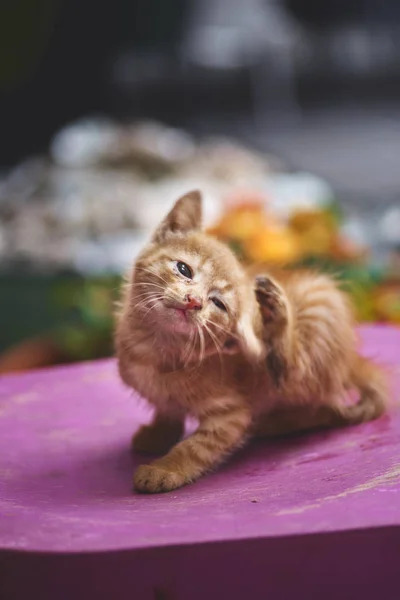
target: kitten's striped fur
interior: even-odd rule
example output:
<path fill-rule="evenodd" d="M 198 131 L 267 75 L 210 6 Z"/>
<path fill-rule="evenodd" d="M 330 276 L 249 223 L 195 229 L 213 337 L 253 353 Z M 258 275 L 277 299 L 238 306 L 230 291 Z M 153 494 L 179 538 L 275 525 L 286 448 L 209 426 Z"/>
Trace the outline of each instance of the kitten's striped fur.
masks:
<path fill-rule="evenodd" d="M 139 258 L 125 287 L 116 330 L 116 346 L 120 373 L 124 382 L 146 397 L 155 410 L 153 423 L 141 428 L 133 439 L 133 447 L 139 451 L 164 455 L 148 465 L 139 466 L 134 477 L 135 489 L 144 492 L 168 491 L 189 483 L 215 467 L 252 435 L 276 435 L 304 429 L 357 423 L 375 418 L 384 411 L 386 400 L 385 381 L 378 367 L 358 355 L 351 310 L 346 297 L 329 277 L 310 273 L 291 273 L 283 271 L 261 276 L 259 270 L 245 271 L 228 248 L 201 231 L 201 198 L 199 192 L 191 192 L 179 200 L 161 224 Z M 188 415 L 196 417 L 200 423 L 194 434 L 182 441 L 184 419 Z M 347 393 L 355 388 L 360 394 L 357 404 L 349 405 L 344 402 Z"/>

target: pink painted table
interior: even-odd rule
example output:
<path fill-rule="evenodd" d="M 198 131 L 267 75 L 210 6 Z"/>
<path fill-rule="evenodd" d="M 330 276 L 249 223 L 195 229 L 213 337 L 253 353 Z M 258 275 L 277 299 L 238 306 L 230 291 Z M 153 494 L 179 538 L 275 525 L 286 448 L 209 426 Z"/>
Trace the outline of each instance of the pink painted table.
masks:
<path fill-rule="evenodd" d="M 0 599 L 7 600 L 29 597 L 42 600 L 98 599 L 102 600 L 238 598 L 352 598 L 400 598 L 400 413 L 396 408 L 376 422 L 345 430 L 302 436 L 279 442 L 252 444 L 217 472 L 190 486 L 166 495 L 142 496 L 131 493 L 132 471 L 141 459 L 132 456 L 128 448 L 132 432 L 150 416 L 144 403 L 119 383 L 115 362 L 110 360 L 1 378 L 0 385 Z M 393 367 L 393 399 L 400 397 L 400 331 L 387 327 L 365 327 L 361 329 L 364 351 Z"/>

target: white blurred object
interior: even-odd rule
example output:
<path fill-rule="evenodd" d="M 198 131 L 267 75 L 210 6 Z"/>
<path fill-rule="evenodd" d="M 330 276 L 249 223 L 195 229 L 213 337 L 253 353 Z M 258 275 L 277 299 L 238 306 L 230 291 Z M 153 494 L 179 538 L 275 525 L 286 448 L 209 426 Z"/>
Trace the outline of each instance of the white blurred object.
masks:
<path fill-rule="evenodd" d="M 298 27 L 283 6 L 279 0 L 196 0 L 191 2 L 191 7 L 186 25 L 182 49 L 183 62 L 212 70 L 249 69 L 254 115 L 256 119 L 265 115 L 268 105 L 281 112 L 292 114 L 298 110 L 294 84 L 295 47 L 298 43 L 299 36 Z"/>
<path fill-rule="evenodd" d="M 0 193 L 0 202 L 10 202 L 10 199 L 14 205 L 20 205 L 37 193 L 46 181 L 48 166 L 48 161 L 42 157 L 32 157 L 27 159 L 15 166 L 1 182 Z"/>
<path fill-rule="evenodd" d="M 85 240 L 76 244 L 74 248 L 71 262 L 77 271 L 83 274 L 100 274 L 109 273 L 122 274 L 128 271 L 144 246 L 148 238 L 147 234 L 128 231 L 122 231 L 110 236 L 104 236 L 96 240 Z"/>
<path fill-rule="evenodd" d="M 193 139 L 187 132 L 182 130 L 165 126 L 158 123 L 149 121 L 135 125 L 125 131 L 125 135 L 131 137 L 131 141 L 135 146 L 137 150 L 144 153 L 153 154 L 167 161 L 179 163 L 192 157 L 196 147 Z"/>
<path fill-rule="evenodd" d="M 192 62 L 204 66 L 214 68 L 237 68 L 245 64 L 249 65 L 261 55 L 272 48 L 283 51 L 290 47 L 293 36 L 293 23 L 287 14 L 276 0 L 229 0 L 199 0 L 192 3 L 191 13 L 188 20 L 187 34 L 184 39 L 183 51 L 187 59 Z"/>
<path fill-rule="evenodd" d="M 333 191 L 326 181 L 320 178 L 307 173 L 292 173 L 290 174 L 276 174 L 267 179 L 263 187 L 263 189 L 268 199 L 268 206 L 272 211 L 282 218 L 286 220 L 295 209 L 310 209 L 319 208 L 327 205 L 334 197 Z"/>
<path fill-rule="evenodd" d="M 226 207 L 227 199 L 237 192 L 260 194 L 265 197 L 267 207 L 285 220 L 297 208 L 313 208 L 328 204 L 333 197 L 332 189 L 321 179 L 307 173 L 283 173 L 274 168 L 274 161 L 267 156 L 226 138 L 212 138 L 196 144 L 190 135 L 159 123 L 145 122 L 128 125 L 114 125 L 109 122 L 90 119 L 65 128 L 55 139 L 52 149 L 56 165 L 43 158 L 27 161 L 12 171 L 2 183 L 0 194 L 0 252 L 3 258 L 10 261 L 21 259 L 45 269 L 74 268 L 83 273 L 123 272 L 130 266 L 147 239 L 178 198 L 194 189 L 200 190 L 203 197 L 203 225 L 207 228 L 220 220 Z M 96 148 L 95 139 L 100 143 Z"/>
<path fill-rule="evenodd" d="M 7 241 L 6 230 L 5 226 L 3 227 L 0 223 L 0 257 L 6 253 L 7 247 Z"/>
<path fill-rule="evenodd" d="M 212 138 L 203 142 L 198 148 L 197 152 L 193 160 L 188 164 L 184 168 L 183 172 L 190 177 L 200 177 L 212 179 L 232 184 L 251 184 L 252 181 L 257 181 L 264 178 L 270 169 L 269 163 L 265 156 L 258 154 L 256 151 L 250 150 L 237 143 L 225 138 Z"/>
<path fill-rule="evenodd" d="M 138 179 L 131 173 L 105 169 L 101 170 L 81 169 L 75 170 L 54 168 L 49 171 L 48 196 L 53 198 L 53 208 L 56 219 L 63 231 L 72 234 L 90 235 L 107 233 L 125 228 L 136 227 L 135 206 L 140 183 Z"/>
<path fill-rule="evenodd" d="M 118 128 L 110 121 L 105 119 L 83 119 L 72 124 L 62 129 L 53 139 L 50 148 L 50 154 L 55 163 L 65 167 L 86 167 L 95 165 L 102 159 L 108 148 L 116 143 L 119 132 Z"/>
<path fill-rule="evenodd" d="M 139 158 L 168 165 L 173 165 L 190 159 L 195 151 L 195 144 L 192 138 L 187 132 L 155 122 L 148 121 L 126 125 L 116 125 L 112 121 L 104 119 L 83 119 L 65 127 L 54 138 L 51 144 L 50 153 L 54 162 L 60 166 L 71 168 L 85 168 L 120 163 L 124 161 L 133 165 Z"/>
<path fill-rule="evenodd" d="M 381 219 L 379 223 L 379 230 L 382 243 L 387 243 L 391 244 L 396 245 L 400 244 L 400 206 L 393 206 L 385 212 Z"/>
<path fill-rule="evenodd" d="M 212 224 L 221 216 L 223 208 L 222 201 L 223 192 L 226 186 L 213 182 L 208 179 L 200 177 L 194 178 L 181 178 L 164 180 L 157 183 L 147 185 L 142 187 L 140 197 L 140 202 L 136 206 L 136 214 L 138 225 L 141 229 L 148 231 L 152 231 L 172 207 L 175 201 L 183 195 L 193 190 L 197 189 L 201 191 L 203 199 L 203 223 L 206 227 Z"/>
<path fill-rule="evenodd" d="M 370 228 L 366 222 L 365 218 L 361 218 L 357 216 L 354 216 L 347 219 L 342 225 L 340 229 L 341 233 L 344 237 L 358 246 L 362 247 L 366 247 L 370 245 L 371 241 L 371 233 Z"/>

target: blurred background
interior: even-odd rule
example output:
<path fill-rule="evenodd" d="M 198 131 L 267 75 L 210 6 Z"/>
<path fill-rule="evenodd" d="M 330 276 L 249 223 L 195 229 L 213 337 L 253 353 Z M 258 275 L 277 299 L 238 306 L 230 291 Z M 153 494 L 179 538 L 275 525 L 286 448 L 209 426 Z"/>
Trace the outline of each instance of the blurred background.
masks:
<path fill-rule="evenodd" d="M 392 0 L 212 0 L 16 0 L 0 3 L 0 373 L 112 354 L 112 311 L 121 277 L 160 218 L 179 195 L 197 186 L 204 192 L 207 228 L 232 246 L 245 261 L 283 262 L 293 268 L 306 264 L 336 272 L 353 295 L 359 320 L 400 323 L 400 3 Z"/>

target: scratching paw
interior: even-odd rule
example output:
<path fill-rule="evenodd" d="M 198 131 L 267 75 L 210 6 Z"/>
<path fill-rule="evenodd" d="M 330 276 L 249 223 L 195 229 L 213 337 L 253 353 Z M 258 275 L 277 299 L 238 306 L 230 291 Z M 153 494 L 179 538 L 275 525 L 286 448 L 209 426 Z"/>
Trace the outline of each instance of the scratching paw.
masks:
<path fill-rule="evenodd" d="M 134 475 L 134 487 L 136 491 L 143 493 L 158 493 L 167 492 L 183 486 L 186 482 L 184 476 L 178 473 L 161 467 L 155 464 L 151 464 L 149 465 L 143 465 L 138 467 Z"/>
<path fill-rule="evenodd" d="M 287 317 L 287 309 L 285 295 L 279 285 L 267 277 L 263 276 L 257 276 L 255 284 L 255 292 L 258 303 L 260 307 L 262 317 L 264 324 L 279 323 L 286 321 Z"/>

